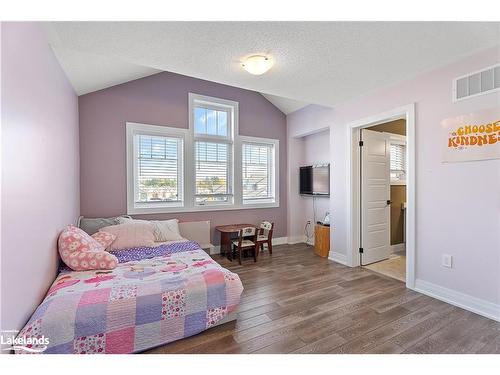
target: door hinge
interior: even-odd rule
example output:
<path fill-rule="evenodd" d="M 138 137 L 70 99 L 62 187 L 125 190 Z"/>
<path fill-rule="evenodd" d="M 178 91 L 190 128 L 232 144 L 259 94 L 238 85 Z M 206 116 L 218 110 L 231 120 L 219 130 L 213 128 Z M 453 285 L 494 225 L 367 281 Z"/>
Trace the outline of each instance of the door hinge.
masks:
<path fill-rule="evenodd" d="M 359 146 L 361 147 L 365 144 L 364 143 L 361 139 L 359 142 Z"/>
<path fill-rule="evenodd" d="M 364 251 L 364 250 L 361 246 L 359 249 L 359 253 L 363 253 Z"/>

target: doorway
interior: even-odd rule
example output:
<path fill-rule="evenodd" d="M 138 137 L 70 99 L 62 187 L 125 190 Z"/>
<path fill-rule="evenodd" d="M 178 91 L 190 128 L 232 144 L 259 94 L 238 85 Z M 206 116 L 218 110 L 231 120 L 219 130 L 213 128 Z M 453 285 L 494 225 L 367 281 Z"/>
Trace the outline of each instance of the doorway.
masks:
<path fill-rule="evenodd" d="M 377 273 L 405 282 L 406 278 L 405 216 L 406 212 L 406 119 L 398 119 L 384 123 L 360 129 L 360 167 L 361 223 L 361 245 L 363 252 L 360 256 L 360 265 Z"/>
<path fill-rule="evenodd" d="M 348 261 L 350 266 L 362 266 L 405 282 L 408 288 L 414 288 L 415 240 L 415 183 L 414 154 L 415 150 L 414 127 L 414 106 L 413 104 L 348 124 L 349 134 L 350 156 L 348 172 L 348 190 L 350 205 L 348 212 L 350 237 L 348 238 L 351 251 Z"/>

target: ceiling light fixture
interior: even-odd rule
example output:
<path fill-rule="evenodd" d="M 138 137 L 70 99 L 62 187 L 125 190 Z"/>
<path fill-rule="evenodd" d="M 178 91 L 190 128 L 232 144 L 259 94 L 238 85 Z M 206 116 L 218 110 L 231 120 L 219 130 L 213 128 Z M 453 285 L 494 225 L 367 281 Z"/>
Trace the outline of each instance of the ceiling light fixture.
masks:
<path fill-rule="evenodd" d="M 273 66 L 274 62 L 270 57 L 262 55 L 253 55 L 243 59 L 242 66 L 245 70 L 251 74 L 256 75 L 261 75 L 265 73 Z"/>

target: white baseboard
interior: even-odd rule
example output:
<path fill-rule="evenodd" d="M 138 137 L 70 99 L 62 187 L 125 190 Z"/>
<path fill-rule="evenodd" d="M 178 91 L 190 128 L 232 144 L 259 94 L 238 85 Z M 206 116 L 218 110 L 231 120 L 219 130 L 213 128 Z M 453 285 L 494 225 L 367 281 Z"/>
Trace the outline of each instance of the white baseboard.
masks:
<path fill-rule="evenodd" d="M 288 237 L 276 237 L 278 238 L 273 238 L 272 241 L 273 246 L 281 245 L 289 243 L 288 241 Z M 220 254 L 220 245 L 215 245 L 210 251 L 210 255 L 215 255 Z"/>
<path fill-rule="evenodd" d="M 347 265 L 347 258 L 345 254 L 340 253 L 331 251 L 328 258 L 329 259 L 335 262 L 339 263 L 343 265 Z"/>
<path fill-rule="evenodd" d="M 273 238 L 272 241 L 273 246 L 288 244 L 288 237 L 276 237 L 278 238 Z"/>
<path fill-rule="evenodd" d="M 453 305 L 486 317 L 500 322 L 500 305 L 487 301 L 450 289 L 438 285 L 419 279 L 415 281 L 415 290 L 421 293 Z"/>
<path fill-rule="evenodd" d="M 306 243 L 306 236 L 295 236 L 293 237 L 288 237 L 288 239 L 287 243 L 289 244 Z"/>
<path fill-rule="evenodd" d="M 397 252 L 404 252 L 405 250 L 405 243 L 401 243 L 399 244 L 391 245 L 390 250 L 392 254 L 396 253 Z"/>

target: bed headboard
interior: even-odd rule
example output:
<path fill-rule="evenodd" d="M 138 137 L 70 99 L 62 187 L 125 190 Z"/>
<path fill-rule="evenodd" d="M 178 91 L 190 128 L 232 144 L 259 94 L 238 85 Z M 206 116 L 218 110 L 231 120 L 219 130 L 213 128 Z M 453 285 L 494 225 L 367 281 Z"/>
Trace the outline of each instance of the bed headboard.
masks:
<path fill-rule="evenodd" d="M 179 222 L 179 229 L 181 236 L 187 239 L 198 242 L 203 249 L 211 249 L 213 246 L 210 240 L 210 221 L 197 221 L 195 222 Z"/>

